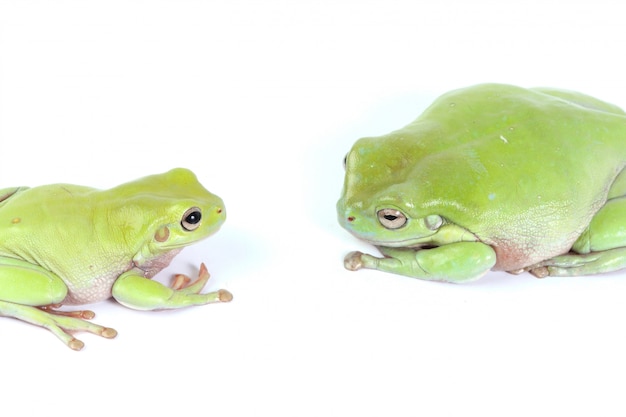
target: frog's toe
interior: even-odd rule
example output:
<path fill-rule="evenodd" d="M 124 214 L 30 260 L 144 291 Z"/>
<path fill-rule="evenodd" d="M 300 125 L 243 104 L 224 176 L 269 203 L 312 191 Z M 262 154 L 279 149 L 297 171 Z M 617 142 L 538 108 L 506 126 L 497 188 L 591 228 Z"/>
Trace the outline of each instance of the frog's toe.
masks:
<path fill-rule="evenodd" d="M 220 302 L 228 302 L 232 301 L 233 297 L 232 293 L 226 290 L 221 289 L 219 290 L 218 291 L 218 298 Z"/>
<path fill-rule="evenodd" d="M 54 305 L 42 306 L 36 307 L 39 309 L 55 315 L 60 316 L 72 317 L 80 319 L 89 320 L 93 319 L 95 317 L 95 313 L 90 310 L 63 311 L 57 309 L 61 307 L 60 303 L 59 305 Z"/>
<path fill-rule="evenodd" d="M 69 348 L 75 351 L 79 351 L 83 349 L 85 345 L 81 340 L 75 338 L 61 328 L 51 329 L 62 341 L 64 341 Z M 84 329 L 92 333 L 108 339 L 113 338 L 117 336 L 117 331 L 111 328 L 97 326 L 101 329 L 98 332 L 96 328 Z"/>
<path fill-rule="evenodd" d="M 537 278 L 544 278 L 550 275 L 550 274 L 549 270 L 547 266 L 539 266 L 541 267 L 534 268 L 529 270 L 528 272 L 535 276 Z"/>
<path fill-rule="evenodd" d="M 54 334 L 70 348 L 75 351 L 79 351 L 83 349 L 84 343 L 80 340 L 73 337 L 72 333 L 78 331 L 84 331 L 109 339 L 111 339 L 117 336 L 117 331 L 111 328 L 101 326 L 82 320 L 71 317 L 54 317 L 51 322 L 45 323 L 42 325 Z"/>
<path fill-rule="evenodd" d="M 105 337 L 103 338 L 111 339 L 116 337 L 118 333 L 117 332 L 115 329 L 104 327 L 100 333 L 100 336 Z"/>
<path fill-rule="evenodd" d="M 74 338 L 75 339 L 71 339 L 67 344 L 72 350 L 78 351 L 82 350 L 84 346 L 84 342 Z"/>
<path fill-rule="evenodd" d="M 113 338 L 117 336 L 117 331 L 111 328 L 101 326 L 82 319 L 71 314 L 57 314 L 65 312 L 53 311 L 54 312 L 33 308 L 31 310 L 39 312 L 37 316 L 23 317 L 22 319 L 41 326 L 49 330 L 54 334 L 69 347 L 73 350 L 78 351 L 84 347 L 84 343 L 73 336 L 74 332 L 84 331 L 109 339 Z"/>
<path fill-rule="evenodd" d="M 201 263 L 197 279 L 193 281 L 187 276 L 183 274 L 177 274 L 171 286 L 172 289 L 181 293 L 194 294 L 198 294 L 204 287 L 208 281 L 210 277 L 210 275 L 204 263 Z"/>
<path fill-rule="evenodd" d="M 344 267 L 349 270 L 354 271 L 361 269 L 363 265 L 362 257 L 363 253 L 358 251 L 353 251 L 346 255 L 344 259 Z"/>
<path fill-rule="evenodd" d="M 179 290 L 184 288 L 188 286 L 191 282 L 191 278 L 183 274 L 176 274 L 172 283 L 170 287 L 175 290 Z"/>

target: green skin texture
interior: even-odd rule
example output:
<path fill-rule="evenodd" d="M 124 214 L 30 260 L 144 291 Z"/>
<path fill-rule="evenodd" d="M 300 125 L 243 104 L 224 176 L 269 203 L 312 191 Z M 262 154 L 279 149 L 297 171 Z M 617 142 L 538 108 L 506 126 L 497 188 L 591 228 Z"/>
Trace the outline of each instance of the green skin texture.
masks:
<path fill-rule="evenodd" d="M 587 275 L 617 270 L 626 267 L 626 178 L 623 172 L 626 165 L 626 115 L 620 108 L 580 93 L 551 89 L 525 89 L 509 85 L 483 84 L 450 92 L 440 97 L 409 125 L 384 136 L 359 139 L 346 157 L 346 172 L 343 193 L 337 205 L 339 223 L 355 236 L 376 246 L 385 257 L 380 258 L 358 252 L 348 253 L 344 263 L 347 269 L 370 268 L 427 280 L 462 282 L 475 280 L 491 269 L 518 273 L 528 271 L 539 277 Z M 376 214 L 383 209 L 399 210 L 407 219 L 402 227 L 391 229 L 384 226 Z"/>
<path fill-rule="evenodd" d="M 60 304 L 77 305 L 101 301 L 112 297 L 125 306 L 141 310 L 171 309 L 231 300 L 232 296 L 224 290 L 201 294 L 201 290 L 210 276 L 201 265 L 199 279 L 192 283 L 188 277 L 179 274 L 171 288 L 150 279 L 168 264 L 181 249 L 207 237 L 218 230 L 227 216 L 221 199 L 207 191 L 189 170 L 178 168 L 163 174 L 148 176 L 105 191 L 66 183 L 31 188 L 23 187 L 0 189 L 0 315 L 19 319 L 49 329 L 72 349 L 80 350 L 85 344 L 71 335 L 75 331 L 86 331 L 108 338 L 116 337 L 117 331 L 85 321 L 94 315 L 91 311 L 63 312 L 53 310 Z M 186 222 L 188 210 L 201 212 L 201 220 L 192 224 Z"/>

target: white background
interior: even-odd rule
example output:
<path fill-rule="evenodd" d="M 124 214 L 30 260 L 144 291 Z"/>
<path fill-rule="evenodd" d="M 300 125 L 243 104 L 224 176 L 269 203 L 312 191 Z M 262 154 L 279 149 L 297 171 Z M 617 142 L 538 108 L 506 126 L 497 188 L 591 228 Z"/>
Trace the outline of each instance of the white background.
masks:
<path fill-rule="evenodd" d="M 170 312 L 134 312 L 111 301 L 93 305 L 97 323 L 116 328 L 120 335 L 113 341 L 82 333 L 85 350 L 73 353 L 45 330 L 10 319 L 0 319 L 2 367 L 0 385 L 2 409 L 12 415 L 121 413 L 125 415 L 320 416 L 624 415 L 626 362 L 626 277 L 619 273 L 593 277 L 538 280 L 530 276 L 493 273 L 470 285 L 436 284 L 374 271 L 344 271 L 342 257 L 352 249 L 375 252 L 338 227 L 334 206 L 343 184 L 342 159 L 357 137 L 383 134 L 407 124 L 438 95 L 454 88 L 490 81 L 574 89 L 626 107 L 626 31 L 619 2 L 509 1 L 278 0 L 170 1 L 0 1 L 0 185 L 6 186 L 69 182 L 104 188 L 180 165 L 194 170 L 205 186 L 225 199 L 229 218 L 220 233 L 182 253 L 159 279 L 166 283 L 172 271 L 193 274 L 202 260 L 212 273 L 211 289 L 226 288 L 234 294 L 234 302 Z"/>

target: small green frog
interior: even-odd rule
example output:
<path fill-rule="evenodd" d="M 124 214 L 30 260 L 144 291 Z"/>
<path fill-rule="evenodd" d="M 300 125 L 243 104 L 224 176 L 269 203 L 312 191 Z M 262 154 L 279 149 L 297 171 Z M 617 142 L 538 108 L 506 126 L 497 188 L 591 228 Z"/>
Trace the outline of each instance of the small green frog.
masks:
<path fill-rule="evenodd" d="M 462 282 L 475 280 L 491 269 L 518 273 L 527 271 L 539 277 L 585 275 L 617 270 L 626 267 L 626 116 L 620 108 L 580 93 L 546 88 L 526 89 L 508 85 L 485 84 L 449 92 L 439 98 L 408 126 L 381 137 L 359 139 L 346 157 L 346 174 L 342 196 L 337 205 L 340 224 L 354 235 L 376 246 L 385 257 L 380 258 L 358 252 L 349 253 L 344 260 L 347 269 L 371 268 L 427 280 Z"/>
<path fill-rule="evenodd" d="M 232 300 L 232 295 L 224 290 L 204 294 L 200 293 L 209 278 L 206 266 L 201 265 L 198 279 L 194 281 L 183 275 L 177 275 L 170 288 L 150 279 L 167 265 L 180 250 L 216 232 L 225 220 L 226 214 L 222 200 L 205 189 L 190 170 L 178 168 L 163 174 L 149 176 L 104 191 L 82 186 L 61 184 L 33 187 L 4 188 L 0 190 L 0 315 L 19 319 L 48 329 L 72 349 L 81 350 L 85 344 L 71 335 L 75 331 L 86 331 L 108 338 L 116 337 L 117 331 L 85 321 L 95 316 L 91 311 L 68 312 L 56 310 L 60 304 L 77 305 L 98 302 L 112 297 L 125 306 L 142 310 L 170 309 Z"/>

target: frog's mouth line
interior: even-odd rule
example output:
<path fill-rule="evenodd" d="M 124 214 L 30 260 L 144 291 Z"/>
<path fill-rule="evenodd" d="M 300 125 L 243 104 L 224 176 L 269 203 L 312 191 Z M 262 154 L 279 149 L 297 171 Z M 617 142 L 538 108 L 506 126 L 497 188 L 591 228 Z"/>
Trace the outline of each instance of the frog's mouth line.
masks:
<path fill-rule="evenodd" d="M 427 239 L 434 235 L 434 232 L 433 234 L 419 238 L 412 238 L 400 240 L 389 241 L 371 240 L 359 235 L 354 234 L 356 237 L 365 242 L 375 246 L 389 247 L 408 248 L 419 249 L 432 248 L 440 246 L 431 241 L 425 241 L 422 239 Z"/>
<path fill-rule="evenodd" d="M 427 235 L 416 238 L 409 238 L 398 240 L 391 240 L 385 241 L 368 239 L 366 236 L 350 231 L 357 238 L 362 241 L 378 247 L 403 248 L 409 248 L 417 250 L 435 248 L 447 244 L 458 242 L 481 242 L 482 240 L 475 234 L 465 229 L 465 233 L 458 240 L 442 241 L 434 241 L 433 237 L 437 235 L 437 231 Z"/>

